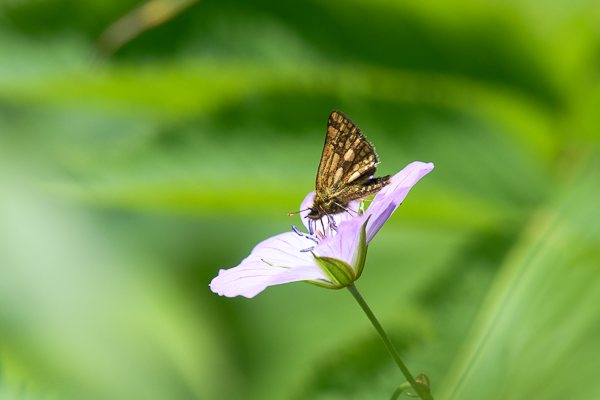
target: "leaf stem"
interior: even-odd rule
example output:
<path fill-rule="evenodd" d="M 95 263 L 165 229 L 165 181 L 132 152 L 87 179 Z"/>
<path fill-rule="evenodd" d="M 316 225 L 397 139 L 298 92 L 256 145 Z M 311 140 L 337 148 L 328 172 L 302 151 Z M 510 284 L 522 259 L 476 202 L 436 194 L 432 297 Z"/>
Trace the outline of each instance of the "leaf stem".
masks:
<path fill-rule="evenodd" d="M 380 336 L 390 354 L 410 385 L 422 400 L 434 400 L 428 389 L 416 382 L 416 381 L 400 357 L 388 336 L 368 305 L 354 284 L 347 286 L 348 289 L 359 304 Z"/>

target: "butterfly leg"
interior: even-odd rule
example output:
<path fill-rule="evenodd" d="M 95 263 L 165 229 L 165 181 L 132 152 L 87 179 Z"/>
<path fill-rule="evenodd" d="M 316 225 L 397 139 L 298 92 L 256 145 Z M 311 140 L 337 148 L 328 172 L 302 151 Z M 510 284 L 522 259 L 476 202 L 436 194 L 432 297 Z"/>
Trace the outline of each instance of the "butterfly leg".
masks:
<path fill-rule="evenodd" d="M 326 231 L 325 227 L 322 216 L 319 220 L 321 224 L 322 228 L 322 232 L 321 235 L 323 239 L 326 235 Z M 317 236 L 318 234 L 320 232 L 317 232 Z"/>
<path fill-rule="evenodd" d="M 333 203 L 335 204 L 346 212 L 350 215 L 352 216 L 359 215 L 360 213 L 356 211 L 342 205 L 336 202 Z"/>

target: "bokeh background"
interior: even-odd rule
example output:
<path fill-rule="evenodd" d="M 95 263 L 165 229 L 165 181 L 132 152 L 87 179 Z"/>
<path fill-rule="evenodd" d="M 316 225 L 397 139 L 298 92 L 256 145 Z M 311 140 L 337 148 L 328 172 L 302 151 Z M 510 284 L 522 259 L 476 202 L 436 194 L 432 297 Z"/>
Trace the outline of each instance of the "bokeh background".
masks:
<path fill-rule="evenodd" d="M 437 168 L 418 184 L 370 247 L 365 272 L 357 285 L 389 331 L 412 371 L 428 373 L 436 399 L 600 399 L 600 173 L 597 140 L 600 123 L 600 5 L 595 1 L 392 1 L 316 0 L 307 2 L 154 0 L 4 0 L 0 7 L 0 397 L 4 399 L 384 399 L 403 381 L 369 323 L 347 291 L 326 290 L 302 283 L 273 287 L 253 299 L 218 297 L 207 286 L 219 269 L 234 266 L 262 239 L 289 229 L 299 219 L 286 217 L 312 188 L 330 110 L 339 109 L 350 115 L 376 146 L 382 160 L 380 174 L 393 174 L 413 160 L 434 162 Z"/>

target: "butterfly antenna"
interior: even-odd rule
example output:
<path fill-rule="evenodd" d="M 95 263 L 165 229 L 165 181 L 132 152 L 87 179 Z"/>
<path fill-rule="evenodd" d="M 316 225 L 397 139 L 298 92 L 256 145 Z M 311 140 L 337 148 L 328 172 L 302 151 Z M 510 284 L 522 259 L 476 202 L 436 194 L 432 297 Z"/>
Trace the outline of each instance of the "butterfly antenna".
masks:
<path fill-rule="evenodd" d="M 286 215 L 291 216 L 292 216 L 300 213 L 306 211 L 307 211 L 311 209 L 310 207 L 308 208 L 294 212 L 291 212 Z"/>
<path fill-rule="evenodd" d="M 325 227 L 322 216 L 319 221 L 320 221 L 322 228 L 322 232 L 323 236 L 326 236 Z"/>

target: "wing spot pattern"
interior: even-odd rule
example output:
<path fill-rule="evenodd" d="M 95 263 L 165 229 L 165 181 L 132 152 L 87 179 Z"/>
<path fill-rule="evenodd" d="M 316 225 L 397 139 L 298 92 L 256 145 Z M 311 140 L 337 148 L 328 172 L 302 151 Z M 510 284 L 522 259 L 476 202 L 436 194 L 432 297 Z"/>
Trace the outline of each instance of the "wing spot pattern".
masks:
<path fill-rule="evenodd" d="M 354 150 L 352 149 L 348 149 L 344 155 L 344 160 L 349 162 L 353 161 L 355 157 Z"/>
<path fill-rule="evenodd" d="M 349 183 L 355 180 L 361 176 L 360 172 L 356 171 L 349 177 L 348 181 Z"/>
<path fill-rule="evenodd" d="M 337 169 L 335 174 L 334 177 L 334 182 L 338 182 L 341 178 L 344 170 L 343 167 L 341 167 Z"/>

